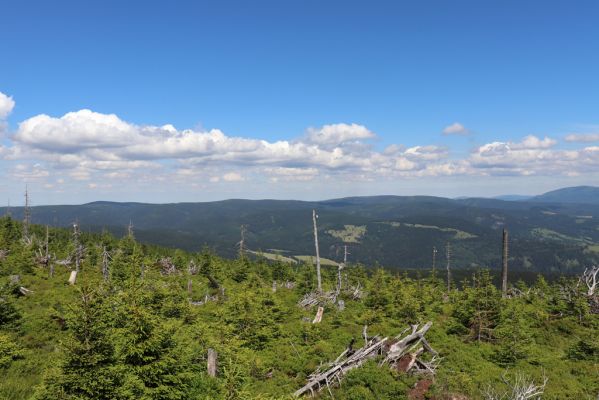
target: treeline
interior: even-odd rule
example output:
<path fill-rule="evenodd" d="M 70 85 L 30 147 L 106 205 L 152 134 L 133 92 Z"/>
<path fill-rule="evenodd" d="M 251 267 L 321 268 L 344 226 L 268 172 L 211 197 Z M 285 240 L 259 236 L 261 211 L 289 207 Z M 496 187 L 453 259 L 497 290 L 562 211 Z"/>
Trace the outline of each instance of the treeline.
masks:
<path fill-rule="evenodd" d="M 533 285 L 512 281 L 507 299 L 492 284 L 488 270 L 480 270 L 447 291 L 445 281 L 436 275 L 411 278 L 379 268 L 372 270 L 351 263 L 342 270 L 342 288 L 360 288 L 362 295 L 353 297 L 350 290 L 341 291 L 344 307 L 324 302 L 322 322 L 312 323 L 317 309 L 298 307 L 298 301 L 316 290 L 316 275 L 312 265 L 293 265 L 242 256 L 228 261 L 206 251 L 195 253 L 138 244 L 133 232 L 120 239 L 108 234 L 76 234 L 71 230 L 29 226 L 25 238 L 22 224 L 8 217 L 0 219 L 0 376 L 0 399 L 287 399 L 320 364 L 334 360 L 349 344 L 361 340 L 365 324 L 371 334 L 395 335 L 411 324 L 434 322 L 426 338 L 442 357 L 435 376 L 412 375 L 380 367 L 374 360 L 352 371 L 331 391 L 335 399 L 388 399 L 419 398 L 413 386 L 426 379 L 433 383 L 421 396 L 440 399 L 459 394 L 471 398 L 494 398 L 511 389 L 507 383 L 524 376 L 540 385 L 547 379 L 543 398 L 595 398 L 599 390 L 596 366 L 599 361 L 598 335 L 599 321 L 584 285 L 572 277 L 549 283 L 540 275 Z M 337 268 L 323 267 L 323 291 L 336 289 Z M 209 349 L 218 355 L 215 377 L 208 373 L 207 361 Z M 81 257 L 75 284 L 68 284 L 78 251 Z M 332 396 L 325 389 L 320 395 L 324 399 Z"/>

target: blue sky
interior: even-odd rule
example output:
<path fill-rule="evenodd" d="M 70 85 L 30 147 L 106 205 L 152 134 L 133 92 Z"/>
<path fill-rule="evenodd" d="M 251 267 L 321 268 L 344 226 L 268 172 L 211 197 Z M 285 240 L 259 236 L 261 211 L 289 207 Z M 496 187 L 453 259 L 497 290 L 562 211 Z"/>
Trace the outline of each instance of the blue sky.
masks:
<path fill-rule="evenodd" d="M 19 203 L 26 182 L 40 204 L 85 202 L 98 199 L 152 201 L 199 201 L 233 197 L 310 199 L 376 194 L 491 195 L 503 193 L 536 193 L 562 186 L 582 184 L 599 185 L 599 2 L 594 1 L 378 1 L 221 1 L 215 2 L 101 1 L 24 1 L 2 4 L 3 39 L 0 43 L 0 130 L 3 136 L 0 154 L 1 191 Z"/>

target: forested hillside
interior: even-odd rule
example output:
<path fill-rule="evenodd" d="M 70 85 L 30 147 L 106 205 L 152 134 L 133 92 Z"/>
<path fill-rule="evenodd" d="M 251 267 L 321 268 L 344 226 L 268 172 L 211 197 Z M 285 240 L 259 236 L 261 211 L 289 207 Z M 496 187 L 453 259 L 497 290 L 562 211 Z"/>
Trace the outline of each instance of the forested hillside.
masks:
<path fill-rule="evenodd" d="M 99 202 L 73 206 L 41 206 L 32 208 L 32 222 L 54 226 L 68 226 L 77 219 L 83 231 L 100 232 L 107 230 L 121 237 L 130 221 L 135 227 L 138 241 L 196 252 L 207 246 L 216 254 L 229 258 L 236 256 L 235 244 L 240 240 L 240 226 L 244 225 L 246 245 L 253 251 L 301 260 L 312 253 L 311 210 L 318 210 L 322 255 L 332 260 L 341 260 L 343 245 L 349 245 L 353 260 L 369 265 L 379 264 L 396 269 L 423 269 L 431 267 L 431 252 L 433 247 L 442 250 L 450 241 L 453 249 L 453 263 L 456 268 L 500 268 L 502 228 L 510 229 L 510 262 L 514 269 L 547 273 L 579 274 L 586 265 L 599 263 L 599 203 L 592 204 L 587 197 L 580 197 L 589 204 L 572 203 L 571 199 L 580 191 L 573 188 L 559 196 L 549 194 L 546 200 L 508 201 L 489 199 L 453 199 L 425 196 L 386 196 L 356 197 L 314 202 L 275 200 L 234 200 L 200 203 L 155 204 Z M 14 218 L 23 219 L 23 208 L 12 208 Z M 438 251 L 439 263 L 445 262 L 445 251 Z M 550 202 L 563 198 L 568 202 Z"/>
<path fill-rule="evenodd" d="M 322 266 L 322 289 L 318 291 L 316 271 L 312 264 L 282 262 L 254 256 L 251 260 L 244 251 L 229 259 L 220 258 L 207 249 L 196 252 L 141 244 L 132 228 L 122 239 L 107 233 L 80 232 L 77 226 L 71 229 L 24 225 L 6 216 L 0 222 L 0 399 L 286 399 L 321 376 L 312 372 L 324 372 L 341 363 L 352 368 L 335 370 L 336 378 L 299 395 L 339 399 L 513 399 L 511 392 L 528 388 L 548 399 L 596 399 L 599 392 L 599 324 L 597 290 L 591 291 L 586 282 L 570 276 L 549 284 L 541 275 L 532 286 L 511 280 L 505 295 L 492 284 L 488 270 L 481 269 L 461 283 L 450 280 L 448 289 L 444 270 L 415 279 L 380 268 L 367 268 L 349 259 L 347 264 Z M 423 333 L 409 342 L 410 332 Z M 403 342 L 410 344 L 399 354 Z"/>

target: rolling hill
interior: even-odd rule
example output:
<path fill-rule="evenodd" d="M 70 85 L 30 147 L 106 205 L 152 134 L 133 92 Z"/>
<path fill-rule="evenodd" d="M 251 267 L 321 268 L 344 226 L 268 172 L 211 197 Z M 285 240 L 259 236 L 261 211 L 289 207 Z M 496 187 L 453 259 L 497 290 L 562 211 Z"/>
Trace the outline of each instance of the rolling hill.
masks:
<path fill-rule="evenodd" d="M 599 187 L 587 186 L 574 187 L 564 188 L 548 192 L 538 196 L 533 197 L 531 201 L 563 203 L 575 203 L 599 205 Z"/>
<path fill-rule="evenodd" d="M 314 202 L 279 200 L 230 200 L 211 202 L 161 204 L 96 202 L 81 205 L 33 207 L 32 222 L 57 226 L 67 226 L 77 219 L 83 229 L 93 231 L 107 230 L 122 236 L 131 220 L 137 238 L 144 242 L 198 251 L 206 246 L 223 256 L 234 258 L 242 224 L 247 226 L 246 241 L 249 250 L 290 257 L 313 254 L 311 209 L 316 209 L 319 214 L 320 243 L 322 256 L 332 260 L 341 260 L 343 244 L 349 245 L 350 260 L 368 265 L 381 265 L 391 268 L 430 268 L 433 246 L 438 249 L 437 267 L 445 267 L 445 244 L 451 242 L 453 268 L 485 266 L 496 269 L 500 265 L 501 231 L 505 226 L 510 232 L 510 263 L 514 269 L 564 273 L 577 272 L 587 265 L 599 262 L 599 205 L 584 201 L 543 201 L 557 196 L 550 194 L 523 201 L 509 201 L 481 198 L 454 199 L 426 196 L 387 196 L 353 197 Z M 589 189 L 572 188 L 561 193 L 571 200 L 574 192 L 586 193 L 582 200 L 589 200 Z M 14 218 L 22 218 L 22 208 L 12 208 Z"/>

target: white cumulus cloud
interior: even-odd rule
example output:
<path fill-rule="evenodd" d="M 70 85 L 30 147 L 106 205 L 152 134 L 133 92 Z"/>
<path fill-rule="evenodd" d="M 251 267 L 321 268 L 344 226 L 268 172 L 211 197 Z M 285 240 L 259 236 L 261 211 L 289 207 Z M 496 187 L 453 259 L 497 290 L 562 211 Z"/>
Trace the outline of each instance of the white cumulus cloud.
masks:
<path fill-rule="evenodd" d="M 599 142 L 599 133 L 571 133 L 566 136 L 565 139 L 568 142 Z"/>
<path fill-rule="evenodd" d="M 206 183 L 250 181 L 261 178 L 273 182 L 302 182 L 332 179 L 336 182 L 364 181 L 458 175 L 481 176 L 506 175 L 563 175 L 572 176 L 599 171 L 599 147 L 592 146 L 571 150 L 560 149 L 554 138 L 529 135 L 518 141 L 493 141 L 479 146 L 466 156 L 453 156 L 449 148 L 433 145 L 413 145 L 408 147 L 399 143 L 388 144 L 384 149 L 376 149 L 375 133 L 363 125 L 340 123 L 311 128 L 295 139 L 271 141 L 246 137 L 230 136 L 218 129 L 180 130 L 170 124 L 159 126 L 133 124 L 113 115 L 81 109 L 58 117 L 41 114 L 22 121 L 12 136 L 0 148 L 0 158 L 15 165 L 11 171 L 14 178 L 42 180 L 54 176 L 65 177 L 68 184 L 95 185 L 101 189 L 109 186 L 104 182 L 145 184 L 166 183 L 174 185 L 192 181 Z M 455 135 L 470 132 L 457 121 L 444 129 L 444 134 Z M 584 137 L 572 137 L 570 141 L 591 141 L 588 135 Z"/>
<path fill-rule="evenodd" d="M 9 96 L 1 92 L 0 93 L 0 120 L 6 119 L 10 114 L 14 108 L 15 104 L 14 100 Z"/>
<path fill-rule="evenodd" d="M 465 126 L 458 122 L 456 122 L 452 124 L 445 127 L 441 132 L 445 135 L 460 135 L 464 136 L 469 134 L 470 132 Z"/>
<path fill-rule="evenodd" d="M 239 182 L 244 180 L 243 176 L 240 174 L 236 172 L 231 172 L 224 174 L 222 177 L 223 180 L 227 182 Z"/>

